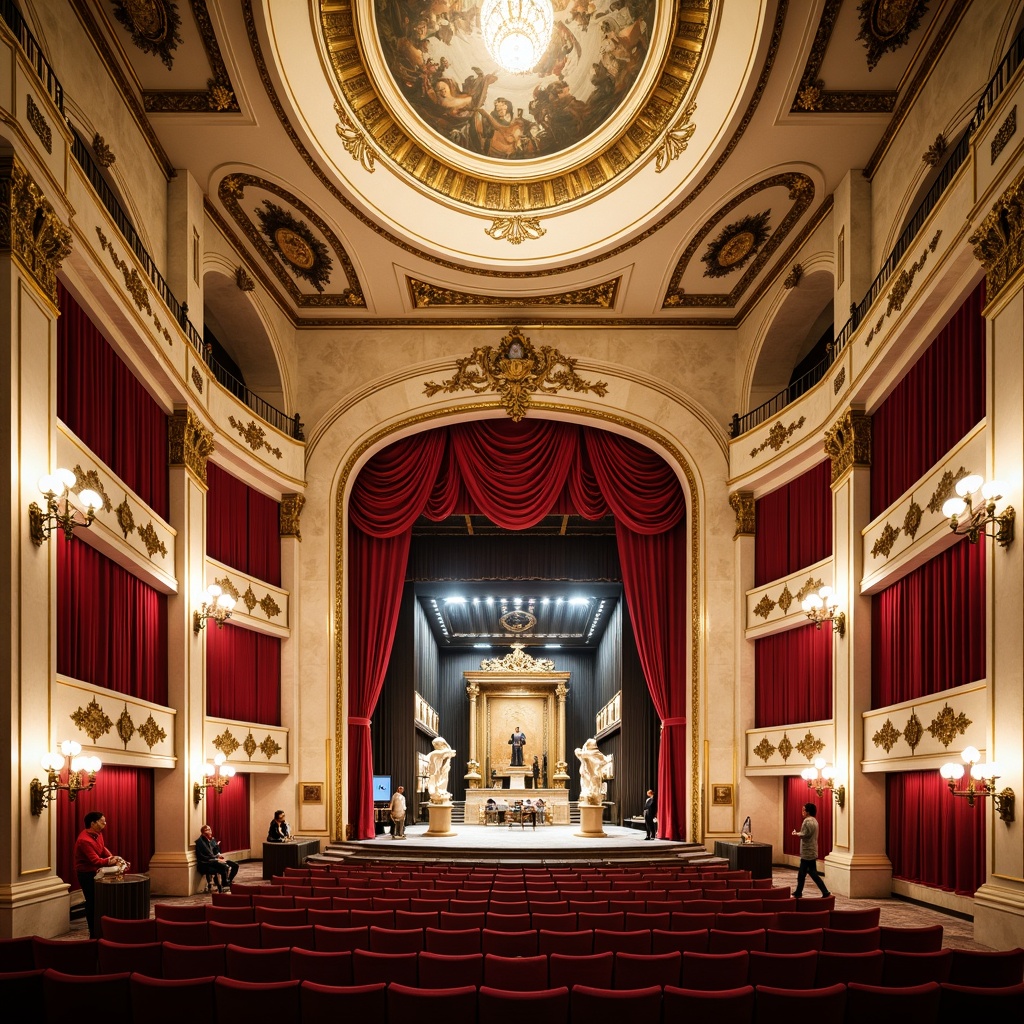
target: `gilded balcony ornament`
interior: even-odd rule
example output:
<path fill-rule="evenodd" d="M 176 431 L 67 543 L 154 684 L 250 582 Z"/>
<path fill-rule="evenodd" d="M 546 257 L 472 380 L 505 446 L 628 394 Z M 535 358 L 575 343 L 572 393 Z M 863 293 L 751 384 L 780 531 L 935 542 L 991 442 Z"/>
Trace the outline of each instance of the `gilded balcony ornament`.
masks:
<path fill-rule="evenodd" d="M 126 702 L 116 725 L 116 731 L 123 744 L 125 750 L 129 742 L 136 731 L 135 726 L 127 707 Z"/>
<path fill-rule="evenodd" d="M 788 739 L 788 735 L 785 732 L 778 746 L 778 751 L 784 762 L 788 762 L 788 759 L 791 755 L 794 748 L 792 742 Z"/>
<path fill-rule="evenodd" d="M 894 528 L 887 522 L 878 538 L 876 538 L 872 548 L 872 556 L 876 559 L 880 553 L 887 558 L 890 554 L 892 550 L 896 540 L 901 532 L 899 527 Z"/>
<path fill-rule="evenodd" d="M 564 390 L 576 393 L 591 392 L 603 398 L 607 393 L 607 385 L 601 381 L 593 383 L 584 380 L 575 372 L 576 360 L 567 357 L 551 346 L 542 346 L 538 352 L 519 327 L 513 327 L 496 347 L 482 346 L 475 348 L 471 354 L 456 362 L 457 372 L 452 377 L 439 383 L 431 381 L 425 383 L 424 392 L 429 398 L 439 393 L 451 394 L 467 390 L 478 394 L 497 392 L 511 420 L 518 422 L 525 416 L 532 393 L 555 395 Z"/>
<path fill-rule="evenodd" d="M 239 743 L 234 737 L 229 729 L 225 729 L 223 733 L 213 739 L 212 746 L 227 758 L 230 758 L 234 751 L 239 748 Z"/>
<path fill-rule="evenodd" d="M 151 713 L 146 721 L 139 727 L 138 731 L 150 750 L 158 743 L 166 739 L 167 735 L 166 731 L 158 724 Z"/>
<path fill-rule="evenodd" d="M 191 380 L 198 393 L 202 395 L 204 383 L 203 378 L 197 367 L 193 366 L 191 370 Z"/>
<path fill-rule="evenodd" d="M 929 733 L 946 747 L 959 735 L 963 735 L 972 722 L 963 712 L 957 713 L 946 703 L 939 713 L 927 727 Z"/>
<path fill-rule="evenodd" d="M 241 598 L 246 607 L 248 612 L 251 614 L 258 602 L 251 585 L 249 585 L 246 591 Z"/>
<path fill-rule="evenodd" d="M 692 117 L 696 109 L 696 102 L 691 100 L 680 113 L 672 127 L 667 132 L 655 154 L 655 165 L 656 173 L 661 173 L 688 148 L 688 144 L 696 130 L 696 126 L 692 122 Z"/>
<path fill-rule="evenodd" d="M 69 716 L 79 729 L 87 734 L 94 744 L 100 737 L 110 731 L 114 724 L 111 719 L 107 716 L 95 698 L 84 707 L 80 707 Z"/>
<path fill-rule="evenodd" d="M 1001 124 L 992 140 L 990 148 L 990 163 L 994 164 L 1011 138 L 1015 135 L 1017 126 L 1017 108 L 1015 104 Z"/>
<path fill-rule="evenodd" d="M 144 311 L 149 315 L 158 334 L 162 336 L 169 346 L 173 344 L 173 338 L 161 321 L 151 304 L 147 287 L 137 269 L 119 256 L 101 228 L 98 225 L 96 229 L 101 248 L 108 252 L 112 263 L 121 272 L 125 287 L 137 309 Z"/>
<path fill-rule="evenodd" d="M 844 365 L 839 370 L 833 382 L 833 387 L 834 395 L 837 395 L 846 381 L 846 369 Z"/>
<path fill-rule="evenodd" d="M 819 578 L 809 577 L 804 584 L 796 594 L 795 598 L 798 602 L 802 602 L 810 593 L 818 591 L 824 584 L 823 580 Z"/>
<path fill-rule="evenodd" d="M 133 513 L 126 493 L 124 500 L 117 507 L 114 511 L 115 517 L 122 532 L 125 539 L 136 530 Z"/>
<path fill-rule="evenodd" d="M 911 35 L 919 25 L 928 5 L 928 0 L 862 0 L 858 8 L 861 24 L 861 30 L 857 38 L 863 41 L 867 52 L 867 67 L 872 71 L 884 54 L 894 51 L 906 45 Z"/>
<path fill-rule="evenodd" d="M 346 152 L 355 160 L 369 173 L 374 173 L 375 154 L 366 137 L 354 124 L 341 104 L 337 101 L 334 106 L 340 122 L 336 127 L 336 131 Z"/>
<path fill-rule="evenodd" d="M 729 494 L 729 503 L 736 515 L 736 528 L 734 534 L 734 538 L 741 536 L 753 536 L 755 532 L 755 500 L 752 492 L 746 491 L 738 492 Z"/>
<path fill-rule="evenodd" d="M 52 153 L 52 130 L 45 117 L 35 102 L 31 94 L 26 94 L 26 117 L 29 124 L 40 140 L 48 153 Z"/>
<path fill-rule="evenodd" d="M 831 482 L 834 486 L 849 470 L 856 466 L 870 466 L 871 458 L 871 417 L 862 410 L 851 408 L 825 433 L 824 449 L 831 461 Z"/>
<path fill-rule="evenodd" d="M 1014 179 L 979 225 L 977 229 L 967 240 L 972 245 L 975 258 L 981 262 L 986 272 L 986 299 L 991 303 L 1024 262 L 1024 206 L 1021 201 L 1024 190 L 1024 170 Z"/>
<path fill-rule="evenodd" d="M 826 744 L 808 731 L 803 739 L 795 745 L 795 749 L 810 762 L 825 748 Z"/>
<path fill-rule="evenodd" d="M 242 744 L 242 748 L 250 761 L 258 748 L 258 747 L 251 730 L 250 730 Z"/>
<path fill-rule="evenodd" d="M 107 512 L 111 512 L 113 508 L 111 501 L 104 488 L 97 470 L 93 469 L 85 471 L 77 462 L 72 470 L 76 479 L 73 490 L 79 491 L 84 488 L 94 490 L 102 497 L 102 508 Z"/>
<path fill-rule="evenodd" d="M 808 112 L 817 112 L 823 109 L 823 97 L 825 90 L 825 82 L 821 79 L 816 79 L 799 90 L 795 106 L 800 110 Z"/>
<path fill-rule="evenodd" d="M 904 727 L 903 734 L 906 741 L 913 753 L 923 737 L 924 731 L 923 727 L 915 711 L 911 713 L 910 717 Z"/>
<path fill-rule="evenodd" d="M 755 606 L 752 610 L 754 615 L 763 619 L 767 619 L 776 606 L 776 602 L 765 594 Z"/>
<path fill-rule="evenodd" d="M 490 226 L 484 229 L 486 234 L 493 239 L 498 241 L 505 240 L 514 245 L 519 245 L 525 240 L 535 240 L 546 234 L 546 229 L 542 228 L 538 217 L 534 217 L 517 214 L 512 216 L 494 218 Z"/>
<path fill-rule="evenodd" d="M 259 749 L 264 755 L 268 761 L 278 754 L 282 749 L 281 745 L 274 740 L 269 733 L 260 744 Z"/>
<path fill-rule="evenodd" d="M 184 465 L 205 485 L 207 479 L 207 460 L 215 446 L 212 432 L 206 429 L 190 408 L 176 410 L 168 419 L 169 466 Z"/>
<path fill-rule="evenodd" d="M 158 551 L 165 559 L 168 552 L 165 544 L 159 537 L 154 527 L 152 521 L 147 526 L 139 530 L 139 536 L 145 546 L 151 559 Z"/>
<path fill-rule="evenodd" d="M 869 345 L 881 328 L 884 320 L 900 310 L 909 294 L 917 274 L 926 264 L 929 254 L 935 251 L 942 234 L 940 229 L 935 234 L 917 261 L 904 268 L 896 278 L 889 292 L 886 308 L 875 325 L 865 338 L 865 346 Z"/>
<path fill-rule="evenodd" d="M 779 451 L 790 437 L 804 425 L 806 417 L 802 416 L 798 420 L 791 422 L 788 427 L 784 426 L 780 420 L 771 427 L 765 440 L 751 451 L 751 458 L 754 458 L 768 447 L 775 451 Z"/>
<path fill-rule="evenodd" d="M 300 523 L 301 512 L 306 500 L 303 495 L 295 493 L 283 494 L 279 507 L 279 533 L 281 537 L 293 536 L 301 542 Z"/>
<path fill-rule="evenodd" d="M 873 734 L 872 740 L 876 747 L 881 747 L 887 754 L 889 754 L 901 736 L 901 731 L 896 728 L 888 717 L 882 727 Z"/>
<path fill-rule="evenodd" d="M 273 447 L 265 440 L 266 433 L 254 420 L 250 420 L 248 424 L 244 424 L 230 415 L 228 419 L 229 424 L 235 429 L 253 452 L 259 451 L 261 447 L 280 460 L 283 454 L 279 447 Z"/>
<path fill-rule="evenodd" d="M 752 752 L 764 762 L 766 763 L 776 751 L 776 747 L 769 741 L 766 736 L 753 748 Z"/>
<path fill-rule="evenodd" d="M 955 472 L 945 471 L 937 484 L 935 489 L 926 506 L 929 512 L 934 513 L 940 512 L 942 507 L 946 500 L 955 495 L 955 484 L 971 473 L 961 465 Z"/>
<path fill-rule="evenodd" d="M 511 645 L 511 652 L 502 658 L 486 659 L 481 661 L 481 670 L 491 672 L 550 672 L 555 670 L 554 662 L 548 659 L 539 659 L 527 654 L 522 643 L 516 642 Z"/>
<path fill-rule="evenodd" d="M 948 147 L 948 142 L 943 134 L 939 133 L 933 143 L 925 152 L 922 158 L 924 163 L 931 167 L 938 167 L 945 152 Z"/>
<path fill-rule="evenodd" d="M 268 593 L 260 600 L 259 605 L 268 619 L 274 618 L 281 614 L 281 609 L 271 595 Z"/>
<path fill-rule="evenodd" d="M 923 511 L 921 507 L 913 498 L 904 519 L 903 528 L 903 532 L 913 540 L 915 538 L 923 517 Z"/>
<path fill-rule="evenodd" d="M 778 605 L 783 612 L 783 614 L 786 614 L 794 601 L 794 597 L 786 584 L 778 599 Z"/>

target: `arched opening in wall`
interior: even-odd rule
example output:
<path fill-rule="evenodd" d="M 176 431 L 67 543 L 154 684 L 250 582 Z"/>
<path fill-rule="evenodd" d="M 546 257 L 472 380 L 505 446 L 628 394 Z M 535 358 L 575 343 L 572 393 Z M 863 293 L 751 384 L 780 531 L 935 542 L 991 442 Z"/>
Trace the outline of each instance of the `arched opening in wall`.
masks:
<path fill-rule="evenodd" d="M 266 330 L 257 313 L 234 278 L 214 270 L 204 274 L 203 338 L 212 358 L 211 366 L 219 383 L 245 402 L 246 388 L 275 408 L 285 410 L 286 404 L 283 382 L 272 344 Z"/>
<path fill-rule="evenodd" d="M 790 290 L 764 338 L 751 379 L 748 411 L 755 409 L 785 389 L 793 387 L 789 400 L 794 399 L 811 385 L 805 379 L 806 375 L 827 357 L 834 338 L 833 277 L 831 271 L 816 271 L 806 275 Z"/>

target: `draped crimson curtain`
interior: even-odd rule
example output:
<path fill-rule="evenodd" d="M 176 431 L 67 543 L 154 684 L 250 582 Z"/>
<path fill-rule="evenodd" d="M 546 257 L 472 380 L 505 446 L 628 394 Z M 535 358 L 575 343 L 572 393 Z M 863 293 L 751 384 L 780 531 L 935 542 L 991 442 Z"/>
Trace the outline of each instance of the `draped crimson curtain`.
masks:
<path fill-rule="evenodd" d="M 632 441 L 569 424 L 537 420 L 517 424 L 504 420 L 485 420 L 422 433 L 398 442 L 381 451 L 362 469 L 353 488 L 349 509 L 349 802 L 355 838 L 373 837 L 370 719 L 382 686 L 393 641 L 413 523 L 420 513 L 438 521 L 454 513 L 482 513 L 506 530 L 532 527 L 554 508 L 571 506 L 588 519 L 614 512 L 626 596 L 636 628 L 638 649 L 654 703 L 664 727 L 660 752 L 659 785 L 672 796 L 659 807 L 662 835 L 678 839 L 685 821 L 685 791 L 677 782 L 685 776 L 686 627 L 685 504 L 678 480 L 660 457 Z"/>
<path fill-rule="evenodd" d="M 58 416 L 78 438 L 102 460 L 165 521 L 169 514 L 167 415 L 119 357 L 67 290 L 58 281 L 58 302 L 61 313 L 57 325 L 58 366 L 57 397 Z"/>
<path fill-rule="evenodd" d="M 65 540 L 62 531 L 57 531 L 57 672 L 165 706 L 168 698 L 167 642 L 167 598 L 79 539 Z"/>
<path fill-rule="evenodd" d="M 831 790 L 825 791 L 820 799 L 814 790 L 809 788 L 805 780 L 798 776 L 786 776 L 783 780 L 784 787 L 783 796 L 783 853 L 800 857 L 800 839 L 791 834 L 793 830 L 799 830 L 802 822 L 802 808 L 805 803 L 815 803 L 817 810 L 815 816 L 818 822 L 818 859 L 823 859 L 831 852 L 833 844 L 833 806 L 834 800 Z"/>
<path fill-rule="evenodd" d="M 880 708 L 986 678 L 986 636 L 985 545 L 962 540 L 872 597 L 872 707 Z"/>
<path fill-rule="evenodd" d="M 986 329 L 982 310 L 985 302 L 983 280 L 872 416 L 871 517 L 876 518 L 941 459 L 965 434 L 986 415 Z"/>
<path fill-rule="evenodd" d="M 219 628 L 211 623 L 207 624 L 207 713 L 212 717 L 232 719 L 262 725 L 280 725 L 280 639 L 233 625 L 229 622 Z"/>
<path fill-rule="evenodd" d="M 281 585 L 279 507 L 277 502 L 252 488 L 212 463 L 207 464 L 207 554 L 218 561 L 276 586 Z"/>
<path fill-rule="evenodd" d="M 937 770 L 895 773 L 887 775 L 887 853 L 891 862 L 893 877 L 971 897 L 986 880 L 986 824 L 987 812 L 984 801 L 971 808 L 965 799 L 952 797 Z"/>
<path fill-rule="evenodd" d="M 56 797 L 57 835 L 57 873 L 74 891 L 80 888 L 74 866 L 74 844 L 84 825 L 84 816 L 93 810 L 103 813 L 108 821 L 102 837 L 108 849 L 128 861 L 133 873 L 146 871 L 155 848 L 154 825 L 154 781 L 152 769 L 104 765 L 97 774 L 95 789 L 79 794 L 74 802 L 69 801 L 65 792 Z M 62 775 L 62 782 L 66 781 L 66 773 Z"/>
<path fill-rule="evenodd" d="M 252 843 L 250 823 L 249 776 L 238 772 L 219 795 L 207 789 L 203 806 L 205 810 L 205 823 L 212 827 L 214 836 L 223 852 L 249 849 Z"/>
<path fill-rule="evenodd" d="M 755 640 L 755 728 L 764 728 L 804 722 L 832 719 L 832 653 L 833 631 L 828 624 L 820 629 L 809 623 L 794 629 Z"/>
<path fill-rule="evenodd" d="M 827 459 L 789 483 L 755 501 L 755 586 L 761 586 L 828 557 L 832 551 L 832 520 L 831 463 Z"/>

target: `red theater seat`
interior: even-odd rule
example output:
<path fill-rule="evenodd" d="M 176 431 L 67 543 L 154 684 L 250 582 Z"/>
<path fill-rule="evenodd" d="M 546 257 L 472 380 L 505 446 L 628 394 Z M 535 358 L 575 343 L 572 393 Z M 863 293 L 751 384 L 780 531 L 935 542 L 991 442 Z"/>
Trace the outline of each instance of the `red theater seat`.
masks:
<path fill-rule="evenodd" d="M 714 991 L 699 990 L 668 986 L 663 991 L 663 1019 L 667 1024 L 671 1022 L 712 1021 L 716 1024 L 753 1024 L 754 1017 L 755 997 L 753 986 L 746 985 L 737 988 Z"/>
<path fill-rule="evenodd" d="M 931 981 L 922 985 L 899 988 L 865 985 L 853 982 L 847 986 L 847 1011 L 849 1021 L 869 1021 L 873 1024 L 934 1024 L 938 1018 L 941 995 L 941 986 Z"/>
<path fill-rule="evenodd" d="M 484 1022 L 501 1021 L 527 1021 L 531 1024 L 568 1024 L 570 997 L 568 988 L 563 986 L 530 992 L 516 992 L 482 986 L 478 992 L 478 1010 L 479 1020 Z"/>

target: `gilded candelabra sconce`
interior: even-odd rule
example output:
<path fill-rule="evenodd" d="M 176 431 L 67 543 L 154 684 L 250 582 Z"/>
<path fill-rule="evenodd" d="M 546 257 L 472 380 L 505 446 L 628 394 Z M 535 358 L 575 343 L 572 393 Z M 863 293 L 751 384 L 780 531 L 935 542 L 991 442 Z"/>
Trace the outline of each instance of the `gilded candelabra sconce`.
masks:
<path fill-rule="evenodd" d="M 966 798 L 969 807 L 973 807 L 976 800 L 992 797 L 993 805 L 1001 820 L 1011 824 L 1015 819 L 1014 811 L 1015 795 L 1013 789 L 1006 786 L 1001 792 L 996 792 L 996 781 L 999 777 L 999 765 L 994 762 L 984 763 L 979 761 L 980 753 L 976 748 L 969 746 L 962 751 L 961 758 L 964 764 L 949 762 L 940 767 L 940 776 L 946 780 L 952 796 Z M 966 790 L 957 788 L 959 782 L 966 774 L 968 778 Z"/>
<path fill-rule="evenodd" d="M 58 468 L 54 473 L 42 477 L 37 485 L 45 500 L 45 511 L 34 501 L 29 506 L 30 539 L 38 547 L 58 528 L 62 529 L 66 540 L 72 540 L 75 529 L 91 527 L 97 511 L 102 506 L 103 500 L 96 491 L 88 488 L 81 489 L 77 495 L 78 502 L 84 507 L 84 511 L 71 501 L 71 489 L 77 482 L 76 474 L 65 468 Z"/>
<path fill-rule="evenodd" d="M 981 476 L 974 474 L 960 479 L 956 484 L 957 497 L 951 497 L 942 505 L 942 514 L 948 518 L 951 530 L 958 535 L 966 535 L 970 543 L 976 543 L 982 535 L 992 537 L 1001 547 L 1008 547 L 1014 540 L 1015 511 L 1011 505 L 1000 513 L 996 514 L 996 504 L 1002 497 L 1003 485 L 996 481 L 985 482 Z M 980 491 L 980 502 L 976 500 Z M 991 525 L 993 532 L 988 532 Z"/>
<path fill-rule="evenodd" d="M 30 807 L 32 815 L 39 816 L 60 791 L 68 792 L 68 800 L 75 802 L 78 793 L 90 790 L 95 786 L 97 772 L 102 768 L 100 758 L 93 756 L 82 756 L 82 747 L 76 740 L 65 740 L 60 745 L 59 752 L 48 752 L 41 759 L 41 766 L 48 772 L 45 784 L 35 777 L 30 784 Z M 64 768 L 68 767 L 67 782 L 61 783 L 60 778 Z"/>
<path fill-rule="evenodd" d="M 835 784 L 834 780 L 835 770 L 833 766 L 828 765 L 823 758 L 816 758 L 812 766 L 805 769 L 801 772 L 801 777 L 805 779 L 809 789 L 813 790 L 821 800 L 830 789 L 840 810 L 844 809 L 846 792 L 844 783 Z"/>
<path fill-rule="evenodd" d="M 224 788 L 228 786 L 231 779 L 236 773 L 234 767 L 226 764 L 226 756 L 222 753 L 218 753 L 215 757 L 213 763 L 207 763 L 204 767 L 203 782 L 194 782 L 193 789 L 194 806 L 198 806 L 204 797 L 207 789 L 212 789 L 215 794 L 220 795 Z"/>
<path fill-rule="evenodd" d="M 818 591 L 807 596 L 802 603 L 802 607 L 808 618 L 813 621 L 817 629 L 821 628 L 823 622 L 831 622 L 833 630 L 841 638 L 845 637 L 846 619 L 845 612 L 837 611 L 838 601 L 831 587 L 823 586 Z"/>
<path fill-rule="evenodd" d="M 193 625 L 194 633 L 198 634 L 205 626 L 208 619 L 214 619 L 218 628 L 222 627 L 224 622 L 231 617 L 237 600 L 229 594 L 223 591 L 221 587 L 215 584 L 210 584 L 200 597 L 200 609 L 195 611 L 193 617 Z"/>

